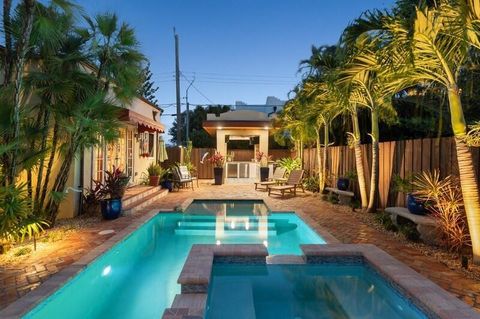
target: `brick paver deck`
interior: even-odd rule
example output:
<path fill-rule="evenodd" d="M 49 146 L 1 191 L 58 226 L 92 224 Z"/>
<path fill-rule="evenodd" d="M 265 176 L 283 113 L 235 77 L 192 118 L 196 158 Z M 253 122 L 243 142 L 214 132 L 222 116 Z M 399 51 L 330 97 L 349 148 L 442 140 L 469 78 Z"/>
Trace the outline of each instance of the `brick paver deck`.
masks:
<path fill-rule="evenodd" d="M 0 309 L 5 307 L 31 290 L 36 288 L 50 276 L 79 259 L 79 258 L 111 237 L 112 235 L 98 235 L 101 230 L 112 229 L 118 231 L 128 226 L 131 221 L 140 215 L 153 209 L 172 209 L 182 204 L 185 200 L 193 198 L 203 199 L 216 198 L 268 198 L 267 194 L 262 191 L 255 191 L 253 185 L 232 185 L 212 186 L 202 183 L 200 188 L 194 191 L 188 190 L 172 193 L 142 210 L 134 216 L 126 216 L 113 221 L 104 221 L 76 232 L 58 242 L 53 243 L 40 253 L 34 253 L 26 259 L 6 265 L 0 265 Z M 480 282 L 469 278 L 459 271 L 452 270 L 432 257 L 424 255 L 421 251 L 413 247 L 406 246 L 393 237 L 368 225 L 355 215 L 321 200 L 318 196 L 300 193 L 296 198 L 288 198 L 282 199 L 275 196 L 270 197 L 269 204 L 271 209 L 284 211 L 300 209 L 339 240 L 344 243 L 371 243 L 376 245 L 475 308 L 480 312 Z"/>

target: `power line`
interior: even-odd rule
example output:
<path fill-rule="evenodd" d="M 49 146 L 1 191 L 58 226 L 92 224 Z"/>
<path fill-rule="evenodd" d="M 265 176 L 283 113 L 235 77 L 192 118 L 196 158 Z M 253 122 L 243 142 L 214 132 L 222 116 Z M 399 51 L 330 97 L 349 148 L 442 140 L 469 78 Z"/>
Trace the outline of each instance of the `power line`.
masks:
<path fill-rule="evenodd" d="M 192 84 L 192 87 L 203 97 L 212 104 L 216 104 L 215 103 L 199 90 L 196 86 Z M 183 78 L 190 82 L 191 82 L 182 72 L 180 73 Z"/>
<path fill-rule="evenodd" d="M 254 77 L 267 78 L 286 78 L 297 79 L 297 77 L 292 75 L 272 75 L 252 74 L 228 74 L 224 73 L 206 72 L 182 72 L 185 73 L 193 74 L 193 73 L 201 75 L 219 76 L 222 77 L 248 77 L 252 78 Z"/>

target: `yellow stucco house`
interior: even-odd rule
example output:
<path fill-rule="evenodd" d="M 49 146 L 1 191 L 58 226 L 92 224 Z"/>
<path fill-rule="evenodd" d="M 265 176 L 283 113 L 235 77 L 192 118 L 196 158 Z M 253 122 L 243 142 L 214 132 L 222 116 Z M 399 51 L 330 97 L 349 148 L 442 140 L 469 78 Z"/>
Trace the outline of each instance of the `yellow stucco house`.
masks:
<path fill-rule="evenodd" d="M 165 132 L 164 125 L 160 122 L 161 109 L 141 97 L 135 97 L 131 103 L 119 111 L 119 119 L 123 124 L 120 130 L 120 137 L 115 143 L 104 143 L 103 145 L 85 150 L 82 158 L 78 155 L 73 166 L 66 186 L 67 192 L 67 198 L 61 203 L 58 218 L 70 218 L 79 214 L 81 193 L 78 191 L 83 188 L 89 188 L 93 186 L 93 180 L 104 180 L 104 170 L 110 170 L 113 166 L 121 168 L 130 178 L 130 182 L 132 186 L 141 182 L 142 175 L 150 164 L 157 161 L 158 155 L 159 143 L 162 139 L 161 135 Z"/>

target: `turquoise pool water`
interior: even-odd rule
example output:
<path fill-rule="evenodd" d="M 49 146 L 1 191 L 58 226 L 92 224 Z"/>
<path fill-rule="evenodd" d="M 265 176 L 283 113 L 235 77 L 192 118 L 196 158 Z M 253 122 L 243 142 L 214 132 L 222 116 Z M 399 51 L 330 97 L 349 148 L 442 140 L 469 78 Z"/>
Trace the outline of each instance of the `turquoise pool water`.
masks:
<path fill-rule="evenodd" d="M 170 307 L 175 295 L 181 291 L 177 280 L 192 244 L 260 243 L 267 246 L 270 254 L 300 254 L 299 244 L 312 243 L 321 244 L 325 242 L 297 216 L 291 213 L 272 214 L 268 216 L 259 215 L 266 207 L 258 208 L 259 203 L 251 202 L 249 207 L 244 201 L 239 204 L 245 212 L 242 214 L 234 208 L 237 204 L 232 202 L 224 203 L 213 203 L 209 201 L 207 206 L 196 203 L 202 207 L 211 207 L 210 211 L 190 209 L 188 214 L 159 214 L 123 241 L 112 248 L 64 286 L 25 316 L 25 318 L 70 318 L 160 318 L 165 308 Z"/>
<path fill-rule="evenodd" d="M 424 319 L 428 318 L 417 307 L 405 299 L 370 268 L 360 265 L 349 266 L 340 264 L 276 265 L 261 265 L 215 264 L 213 269 L 206 314 L 206 319 L 242 319 L 246 318 L 267 319 L 353 319 L 358 318 L 381 319 Z"/>

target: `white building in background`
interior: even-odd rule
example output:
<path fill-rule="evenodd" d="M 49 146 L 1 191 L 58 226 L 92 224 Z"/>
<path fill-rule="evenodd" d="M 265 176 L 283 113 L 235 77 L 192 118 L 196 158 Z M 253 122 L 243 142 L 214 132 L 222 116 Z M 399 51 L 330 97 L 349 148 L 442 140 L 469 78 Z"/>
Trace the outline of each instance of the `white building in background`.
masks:
<path fill-rule="evenodd" d="M 261 112 L 268 114 L 266 115 L 276 113 L 282 110 L 286 102 L 286 101 L 281 100 L 276 97 L 272 96 L 268 96 L 265 104 L 253 105 L 240 101 L 236 101 L 235 104 L 235 110 L 243 110 Z"/>

